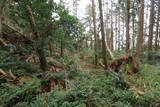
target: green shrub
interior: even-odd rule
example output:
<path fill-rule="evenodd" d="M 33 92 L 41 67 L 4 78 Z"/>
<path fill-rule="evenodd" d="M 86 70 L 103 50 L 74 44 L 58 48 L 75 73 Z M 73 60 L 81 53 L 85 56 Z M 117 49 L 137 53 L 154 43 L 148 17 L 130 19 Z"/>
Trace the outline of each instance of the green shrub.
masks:
<path fill-rule="evenodd" d="M 0 97 L 1 95 L 0 105 L 3 106 L 7 105 L 7 106 L 11 105 L 10 106 L 22 101 L 31 102 L 34 98 L 35 94 L 38 93 L 38 92 L 40 88 L 40 81 L 36 79 L 31 79 L 33 80 L 23 83 L 22 83 L 18 85 L 11 85 L 7 83 L 2 85 L 6 88 L 4 89 L 0 89 Z"/>

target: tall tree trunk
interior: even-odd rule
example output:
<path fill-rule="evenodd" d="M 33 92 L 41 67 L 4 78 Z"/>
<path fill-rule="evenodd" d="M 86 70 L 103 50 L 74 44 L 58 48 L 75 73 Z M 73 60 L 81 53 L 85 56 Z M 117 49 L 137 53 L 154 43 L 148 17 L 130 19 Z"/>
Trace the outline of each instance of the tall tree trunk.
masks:
<path fill-rule="evenodd" d="M 120 52 L 120 44 L 121 46 L 120 40 L 121 36 L 120 38 L 121 34 L 121 32 L 119 31 L 121 31 L 120 18 L 121 17 L 120 12 L 120 2 L 119 4 L 120 0 L 118 0 L 118 49 Z"/>
<path fill-rule="evenodd" d="M 124 14 L 123 12 L 121 16 L 123 17 L 122 20 L 122 22 L 123 26 L 122 24 L 123 29 L 123 33 L 122 33 L 120 41 L 121 41 L 121 46 L 119 46 L 123 49 L 122 50 L 126 49 L 123 47 L 125 47 L 124 44 L 125 46 L 124 40 L 125 40 L 123 35 L 125 35 L 125 19 L 124 15 L 125 17 L 125 11 Z M 125 9 L 125 0 L 122 0 L 124 2 L 123 5 Z M 123 7 L 122 8 L 123 10 Z M 120 0 L 120 1 L 121 1 L 121 0 Z"/>
<path fill-rule="evenodd" d="M 116 14 L 115 19 L 115 33 L 116 31 L 115 38 L 115 50 L 117 50 L 118 42 L 118 30 L 117 26 L 118 22 L 117 23 L 118 19 L 117 15 L 118 16 L 117 11 L 116 10 L 116 12 L 115 16 Z M 116 7 L 117 9 L 117 6 Z"/>
<path fill-rule="evenodd" d="M 151 0 L 151 4 L 150 15 L 150 19 L 149 32 L 148 46 L 148 50 L 151 51 L 152 51 L 152 47 L 153 33 L 154 19 L 154 0 Z"/>
<path fill-rule="evenodd" d="M 136 17 L 133 17 L 132 22 L 132 34 L 133 32 L 132 37 L 132 45 L 134 46 L 132 46 L 134 50 L 135 46 L 135 19 L 134 18 Z"/>
<path fill-rule="evenodd" d="M 125 19 L 126 33 L 126 49 L 125 50 L 128 55 L 128 53 L 130 45 L 130 41 L 129 30 L 129 11 L 130 5 L 129 7 L 130 3 L 130 0 L 125 0 Z"/>
<path fill-rule="evenodd" d="M 100 17 L 101 30 L 102 40 L 102 50 L 103 58 L 103 62 L 105 66 L 105 69 L 108 69 L 107 60 L 106 51 L 105 38 L 104 26 L 103 19 L 102 5 L 102 0 L 97 0 L 99 1 L 99 5 Z"/>
<path fill-rule="evenodd" d="M 132 9 L 133 14 L 132 19 L 132 48 L 135 49 L 135 9 L 134 0 L 133 2 L 132 7 L 133 11 Z"/>
<path fill-rule="evenodd" d="M 63 54 L 63 38 L 62 37 L 60 42 L 61 45 L 60 45 L 60 49 L 62 50 L 60 51 L 60 57 L 63 57 L 65 55 Z M 60 3 L 61 5 L 64 5 L 64 3 L 63 0 L 60 0 Z M 77 47 L 78 47 L 78 46 Z M 78 48 L 77 48 L 78 49 Z"/>
<path fill-rule="evenodd" d="M 124 49 L 124 43 L 125 45 L 124 40 L 124 36 L 123 35 L 125 35 L 125 18 L 123 18 L 122 22 L 123 20 L 123 26 L 122 24 L 123 28 L 123 34 L 121 37 L 121 41 L 120 39 L 121 43 L 121 48 Z"/>
<path fill-rule="evenodd" d="M 160 14 L 160 0 L 158 2 L 158 13 L 157 17 L 156 30 L 155 43 L 155 49 L 157 52 L 158 46 L 158 38 L 159 30 L 159 26 Z"/>
<path fill-rule="evenodd" d="M 44 71 L 48 70 L 47 69 L 47 61 L 45 56 L 44 47 L 44 41 L 42 37 L 40 37 L 39 33 L 36 27 L 35 21 L 32 13 L 32 8 L 31 10 L 30 6 L 27 5 L 27 10 L 29 14 L 29 22 L 31 26 L 32 30 L 32 31 L 34 35 L 33 39 L 36 41 L 35 47 L 39 58 L 40 64 L 40 68 Z"/>
<path fill-rule="evenodd" d="M 113 31 L 113 12 L 112 14 L 113 8 L 112 10 L 113 5 L 112 4 L 113 4 L 112 0 L 111 0 L 111 45 L 110 43 L 111 48 L 110 46 L 111 51 L 113 51 L 113 41 L 114 43 L 113 38 L 113 34 L 114 36 Z"/>
<path fill-rule="evenodd" d="M 94 34 L 94 41 L 95 39 L 94 43 L 95 55 L 95 65 L 98 65 L 98 55 L 97 42 L 97 36 L 96 23 L 96 17 L 95 6 L 95 2 L 96 1 L 92 0 L 92 10 L 93 20 Z"/>
<path fill-rule="evenodd" d="M 108 29 L 109 23 L 107 19 L 108 17 L 109 12 L 107 11 L 109 10 L 108 7 L 108 1 L 106 1 L 105 6 L 106 7 L 105 12 L 105 18 L 106 16 L 105 25 L 106 29 Z"/>
<path fill-rule="evenodd" d="M 109 28 L 106 29 L 106 33 L 105 36 L 106 34 L 106 39 L 107 45 L 109 48 L 110 50 L 111 48 L 111 29 Z"/>
<path fill-rule="evenodd" d="M 139 15 L 137 16 L 139 16 L 138 27 L 137 37 L 136 50 L 136 56 L 139 57 L 140 57 L 141 51 L 142 51 L 143 41 L 143 31 L 144 17 L 144 0 L 140 0 L 140 1 Z"/>
<path fill-rule="evenodd" d="M 37 45 L 36 48 L 37 53 L 39 58 L 40 64 L 40 68 L 44 71 L 48 70 L 47 69 L 47 61 L 45 56 L 44 47 L 44 42 L 43 38 L 39 38 L 39 40 L 38 38 L 39 42 L 39 43 L 35 45 Z"/>
<path fill-rule="evenodd" d="M 146 16 L 145 18 L 146 20 L 144 23 L 144 29 L 145 35 L 147 35 L 148 29 L 148 23 L 149 13 L 148 9 L 149 11 L 149 5 L 148 7 L 149 3 L 144 4 L 146 5 L 146 14 L 145 12 Z"/>

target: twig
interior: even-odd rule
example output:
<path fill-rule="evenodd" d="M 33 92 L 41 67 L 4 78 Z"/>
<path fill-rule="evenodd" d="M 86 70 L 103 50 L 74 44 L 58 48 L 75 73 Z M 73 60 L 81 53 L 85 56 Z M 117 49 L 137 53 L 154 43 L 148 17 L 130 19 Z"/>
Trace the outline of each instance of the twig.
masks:
<path fill-rule="evenodd" d="M 1 38 L 0 37 L 0 42 L 5 46 L 8 44 Z"/>
<path fill-rule="evenodd" d="M 0 73 L 5 76 L 7 76 L 7 73 L 1 69 L 0 68 Z"/>
<path fill-rule="evenodd" d="M 5 76 L 9 78 L 12 78 L 14 81 L 16 78 L 16 77 L 11 71 L 11 70 L 8 72 L 3 71 L 5 70 L 0 69 L 0 73 Z"/>
<path fill-rule="evenodd" d="M 8 73 L 10 77 L 14 79 L 15 81 L 16 77 L 11 71 L 10 69 L 9 72 L 10 73 Z"/>

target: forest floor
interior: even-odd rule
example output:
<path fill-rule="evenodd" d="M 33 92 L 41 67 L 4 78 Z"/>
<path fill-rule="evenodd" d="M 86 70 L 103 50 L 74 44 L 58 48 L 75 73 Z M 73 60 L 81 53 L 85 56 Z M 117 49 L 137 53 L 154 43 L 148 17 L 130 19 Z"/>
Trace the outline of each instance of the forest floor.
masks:
<path fill-rule="evenodd" d="M 137 94 L 149 93 L 160 91 L 160 77 L 159 79 L 160 73 L 160 66 L 158 65 L 144 64 L 139 65 L 141 66 L 139 72 L 137 74 L 133 74 L 129 75 L 125 72 L 124 71 L 119 73 L 119 75 L 121 75 L 124 79 L 125 82 L 129 85 L 130 89 L 130 90 L 134 90 Z M 84 72 L 87 71 L 91 71 L 90 73 L 92 77 L 96 78 L 98 74 L 99 75 L 103 75 L 102 73 L 98 72 L 91 72 L 93 71 L 97 71 L 102 69 L 104 69 L 100 67 L 96 67 L 94 64 L 86 63 L 87 62 L 80 60 L 82 61 L 77 62 L 78 67 L 80 71 Z"/>
<path fill-rule="evenodd" d="M 129 75 L 124 71 L 120 71 L 117 75 L 117 73 L 106 74 L 110 71 L 106 71 L 101 67 L 96 67 L 95 65 L 88 62 L 87 63 L 88 59 L 86 60 L 75 57 L 69 56 L 71 57 L 67 57 L 60 59 L 52 58 L 48 58 L 47 61 L 57 65 L 57 66 L 61 68 L 56 68 L 58 72 L 64 72 L 66 68 L 71 67 L 70 70 L 66 69 L 67 72 L 72 71 L 80 71 L 79 74 L 74 75 L 74 79 L 66 80 L 69 88 L 65 91 L 61 91 L 55 87 L 54 89 L 47 92 L 42 91 L 40 87 L 42 86 L 41 82 L 46 80 L 42 78 L 38 78 L 35 76 L 39 74 L 34 73 L 28 76 L 24 73 L 25 77 L 30 77 L 26 82 L 26 78 L 18 84 L 13 86 L 12 84 L 8 83 L 3 84 L 3 88 L 0 91 L 0 100 L 1 98 L 0 105 L 13 104 L 22 104 L 27 102 L 28 106 L 25 107 L 32 106 L 34 107 L 35 105 L 40 107 L 44 104 L 50 105 L 47 107 L 51 107 L 54 105 L 58 105 L 64 107 L 63 105 L 67 102 L 69 106 L 64 106 L 67 107 L 75 107 L 75 105 L 79 105 L 79 107 L 94 107 L 92 104 L 96 105 L 98 107 L 138 107 L 142 104 L 142 107 L 160 107 L 160 77 L 159 79 L 160 73 L 160 67 L 158 63 L 153 65 L 145 63 L 140 63 L 140 71 L 135 74 Z M 49 72 L 48 78 L 52 77 L 53 72 Z M 22 100 L 16 103 L 18 97 Z M 91 105 L 89 106 L 81 106 L 83 105 Z M 24 96 L 29 94 L 31 96 Z M 19 107 L 18 105 L 14 107 Z M 29 100 L 32 99 L 33 101 Z"/>
<path fill-rule="evenodd" d="M 129 88 L 128 90 L 134 91 L 136 98 L 140 97 L 139 96 L 139 95 L 144 97 L 145 98 L 140 98 L 142 101 L 142 99 L 149 104 L 151 104 L 151 102 L 148 102 L 150 98 L 151 99 L 153 100 L 153 103 L 155 99 L 159 99 L 160 97 L 159 93 L 160 89 L 160 77 L 159 79 L 160 73 L 160 68 L 159 64 L 152 64 L 142 63 L 144 64 L 140 64 L 140 69 L 138 73 L 129 75 L 129 74 L 126 73 L 128 72 L 122 71 L 117 75 L 120 75 L 129 86 Z M 101 78 L 102 74 L 103 75 L 105 74 L 98 71 L 102 70 L 102 68 L 96 68 L 95 65 L 87 63 L 83 61 L 79 61 L 81 62 L 78 62 L 79 68 L 81 70 L 84 72 L 86 72 L 88 71 L 91 76 L 91 77 L 96 78 Z M 156 103 L 155 107 L 160 105 L 160 101 L 157 102 L 159 103 Z M 145 103 L 144 105 L 141 106 L 145 106 Z"/>

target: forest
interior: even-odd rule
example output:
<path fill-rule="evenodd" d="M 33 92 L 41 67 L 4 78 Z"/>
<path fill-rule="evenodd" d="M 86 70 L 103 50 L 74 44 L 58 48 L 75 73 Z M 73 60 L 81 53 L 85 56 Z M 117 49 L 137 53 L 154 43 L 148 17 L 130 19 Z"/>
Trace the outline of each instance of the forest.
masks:
<path fill-rule="evenodd" d="M 160 107 L 160 24 L 160 0 L 0 0 L 0 107 Z"/>

